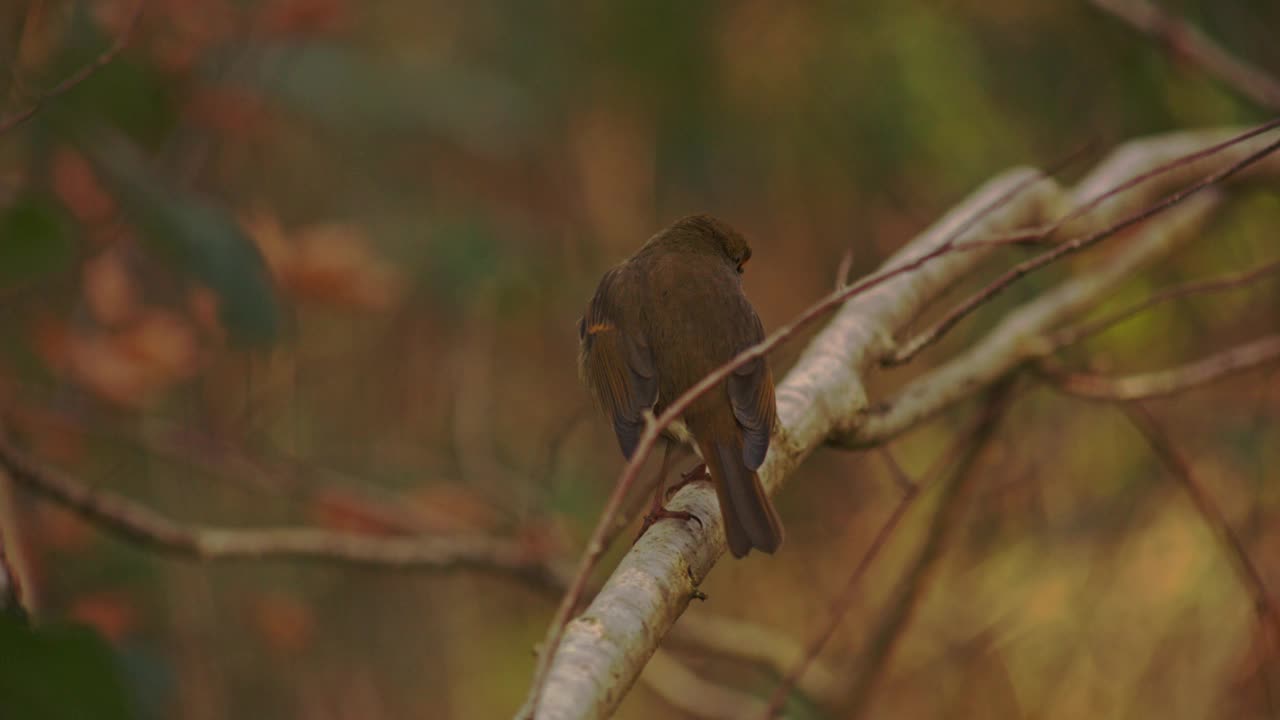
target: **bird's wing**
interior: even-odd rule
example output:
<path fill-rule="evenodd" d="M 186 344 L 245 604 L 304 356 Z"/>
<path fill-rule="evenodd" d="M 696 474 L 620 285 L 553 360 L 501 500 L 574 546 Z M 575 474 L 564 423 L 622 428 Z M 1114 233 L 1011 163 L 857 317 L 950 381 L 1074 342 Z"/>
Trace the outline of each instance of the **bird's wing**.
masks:
<path fill-rule="evenodd" d="M 640 298 L 626 297 L 625 268 L 620 266 L 605 274 L 580 323 L 579 329 L 581 348 L 580 364 L 583 377 L 603 410 L 610 415 L 623 455 L 629 459 L 634 451 L 644 428 L 644 411 L 652 409 L 657 400 L 658 388 L 657 375 L 648 343 L 638 323 L 629 322 L 624 303 L 639 303 Z"/>
<path fill-rule="evenodd" d="M 766 359 L 762 357 L 751 361 L 731 373 L 727 381 L 727 388 L 735 418 L 743 430 L 743 460 L 748 469 L 755 470 L 762 464 L 768 449 L 771 432 L 776 421 L 776 404 L 772 376 Z M 763 340 L 765 336 L 761 322 L 745 297 L 740 295 L 742 311 L 750 317 L 753 322 L 751 330 L 738 339 L 736 352 L 740 352 Z"/>

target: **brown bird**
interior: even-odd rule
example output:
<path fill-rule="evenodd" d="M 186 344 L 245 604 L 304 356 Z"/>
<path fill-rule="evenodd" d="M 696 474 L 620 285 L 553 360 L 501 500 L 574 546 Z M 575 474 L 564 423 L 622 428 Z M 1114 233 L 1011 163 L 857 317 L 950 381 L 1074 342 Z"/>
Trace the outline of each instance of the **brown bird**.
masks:
<path fill-rule="evenodd" d="M 743 350 L 765 339 L 762 324 L 743 292 L 740 277 L 752 252 L 746 240 L 729 226 L 704 214 L 683 218 L 648 240 L 633 256 L 604 274 L 580 322 L 580 373 L 601 408 L 610 417 L 624 457 L 631 458 L 645 427 L 644 411 L 652 410 L 656 415 L 698 381 Z M 643 527 L 664 516 L 690 519 L 691 515 L 663 509 L 665 476 L 673 441 L 690 442 L 701 456 L 717 492 L 729 548 L 735 557 L 745 556 L 753 548 L 772 554 L 783 542 L 783 527 L 756 474 L 766 455 L 776 418 L 774 387 L 767 361 L 761 357 L 737 369 L 724 381 L 690 405 L 682 415 L 683 427 L 673 426 L 667 437 L 653 508 Z"/>

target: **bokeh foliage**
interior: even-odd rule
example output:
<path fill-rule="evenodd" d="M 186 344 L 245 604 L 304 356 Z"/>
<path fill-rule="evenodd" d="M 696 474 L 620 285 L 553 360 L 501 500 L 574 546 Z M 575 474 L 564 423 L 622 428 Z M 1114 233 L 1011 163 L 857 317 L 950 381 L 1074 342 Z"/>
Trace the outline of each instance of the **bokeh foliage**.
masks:
<path fill-rule="evenodd" d="M 620 465 L 614 442 L 575 379 L 576 318 L 601 272 L 677 215 L 713 211 L 744 231 L 756 247 L 746 286 L 768 329 L 785 322 L 831 286 L 839 257 L 852 248 L 855 273 L 865 273 L 979 182 L 1013 164 L 1046 165 L 1092 138 L 1105 144 L 1156 131 L 1257 122 L 1265 113 L 1082 2 L 639 2 L 568 4 L 318 0 L 149 2 L 124 52 L 0 139 L 0 415 L 5 429 L 49 462 L 188 521 L 239 526 L 298 524 L 387 533 L 386 514 L 422 533 L 483 532 L 524 537 L 534 552 L 579 549 Z M 1208 532 L 1134 432 L 1113 411 L 1034 389 L 1019 400 L 990 461 L 965 529 L 880 690 L 878 712 L 890 717 L 1244 717 L 1265 711 L 1266 657 L 1245 595 Z M 41 621 L 80 620 L 106 639 L 143 717 L 501 717 L 520 702 L 553 601 L 511 579 L 459 574 L 413 575 L 273 563 L 220 566 L 183 565 L 103 536 L 64 511 L 22 495 L 7 517 L 20 521 Z M 874 457 L 823 452 L 811 459 L 780 501 L 790 538 L 780 556 L 719 565 L 692 611 L 737 616 L 806 639 L 896 497 L 890 477 Z M 1277 375 L 1257 373 L 1153 406 L 1191 456 L 1274 586 L 1280 586 L 1279 495 L 1271 469 L 1280 465 Z M 45 0 L 0 8 L 0 95 L 15 113 L 102 52 L 129 25 L 134 0 Z M 1276 328 L 1280 290 L 1274 282 L 1237 293 L 1177 303 L 1118 327 L 1068 358 L 1104 369 L 1155 369 Z M 1280 203 L 1273 189 L 1244 192 L 1208 238 L 1137 279 L 1112 301 L 1118 307 L 1172 282 L 1246 267 L 1275 255 Z M 1280 5 L 1259 0 L 1167 2 L 1239 55 L 1280 72 Z M 927 517 L 914 512 L 822 660 L 851 673 Z M 1003 311 L 1049 287 L 1069 267 L 1029 279 L 912 366 L 876 377 L 881 394 L 976 339 Z M 917 476 L 954 440 L 972 409 L 964 406 L 895 443 L 892 451 Z M 29 664 L 0 666 L 0 691 L 43 656 L 99 663 L 93 640 L 23 638 L 40 646 Z M 775 677 L 696 652 L 682 657 L 700 674 L 764 695 Z M 621 718 L 671 717 L 674 710 L 641 684 L 622 705 Z M 88 694 L 106 674 L 85 670 L 65 682 Z M 797 341 L 771 358 L 779 378 L 803 345 Z"/>

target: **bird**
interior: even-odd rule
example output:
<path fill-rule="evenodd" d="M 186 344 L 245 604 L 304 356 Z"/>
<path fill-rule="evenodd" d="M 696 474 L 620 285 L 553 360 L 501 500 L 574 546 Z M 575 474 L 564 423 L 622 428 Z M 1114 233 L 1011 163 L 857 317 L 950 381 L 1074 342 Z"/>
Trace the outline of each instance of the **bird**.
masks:
<path fill-rule="evenodd" d="M 712 371 L 765 338 L 763 324 L 742 289 L 742 274 L 753 253 L 746 239 L 727 224 L 706 214 L 683 217 L 651 237 L 631 257 L 604 273 L 579 323 L 579 372 L 599 408 L 610 420 L 623 456 L 630 460 L 644 431 L 647 413 L 658 414 Z M 665 480 L 671 448 L 679 443 L 692 445 L 706 467 L 684 475 L 684 482 L 709 476 L 717 494 L 729 550 L 740 559 L 754 549 L 771 554 L 781 547 L 785 532 L 776 510 L 763 489 L 757 471 L 765 459 L 777 420 L 774 384 L 766 357 L 747 362 L 690 405 L 663 435 L 665 446 L 651 512 L 646 517 L 641 536 L 655 520 L 666 518 L 698 519 L 688 513 L 665 510 Z"/>

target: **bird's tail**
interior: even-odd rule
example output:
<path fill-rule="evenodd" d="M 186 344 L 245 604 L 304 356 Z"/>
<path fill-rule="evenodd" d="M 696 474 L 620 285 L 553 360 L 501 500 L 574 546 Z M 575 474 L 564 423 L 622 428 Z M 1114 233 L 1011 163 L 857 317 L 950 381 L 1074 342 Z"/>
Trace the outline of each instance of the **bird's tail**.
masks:
<path fill-rule="evenodd" d="M 699 449 L 713 480 L 721 508 L 729 549 L 735 557 L 743 557 L 753 548 L 772 554 L 781 546 L 784 536 L 782 524 L 756 473 L 748 468 L 744 462 L 741 442 L 710 441 L 699 443 Z"/>

